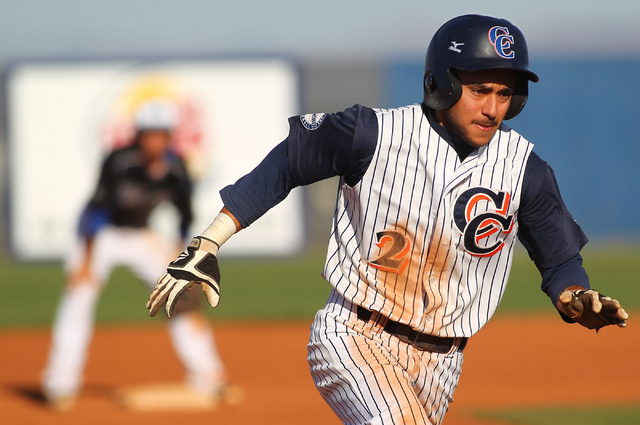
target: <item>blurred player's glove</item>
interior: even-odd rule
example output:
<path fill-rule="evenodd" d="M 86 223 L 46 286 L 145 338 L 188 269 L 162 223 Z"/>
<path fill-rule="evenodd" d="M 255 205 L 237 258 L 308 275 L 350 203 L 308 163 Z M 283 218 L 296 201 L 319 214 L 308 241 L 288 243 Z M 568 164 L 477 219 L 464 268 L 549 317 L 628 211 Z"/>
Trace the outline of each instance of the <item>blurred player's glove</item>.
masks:
<path fill-rule="evenodd" d="M 559 310 L 578 323 L 589 329 L 595 329 L 596 331 L 605 326 L 614 324 L 620 327 L 625 327 L 628 315 L 617 300 L 602 295 L 594 290 L 566 290 L 559 296 L 558 306 Z"/>
<path fill-rule="evenodd" d="M 150 310 L 149 315 L 154 317 L 166 302 L 167 317 L 172 317 L 178 298 L 195 284 L 200 284 L 206 296 L 208 302 L 213 308 L 218 305 L 220 297 L 220 275 L 217 258 L 218 245 L 209 239 L 197 235 L 191 242 L 185 251 L 181 253 L 177 259 L 169 264 L 167 271 L 159 280 L 147 303 L 146 308 Z"/>

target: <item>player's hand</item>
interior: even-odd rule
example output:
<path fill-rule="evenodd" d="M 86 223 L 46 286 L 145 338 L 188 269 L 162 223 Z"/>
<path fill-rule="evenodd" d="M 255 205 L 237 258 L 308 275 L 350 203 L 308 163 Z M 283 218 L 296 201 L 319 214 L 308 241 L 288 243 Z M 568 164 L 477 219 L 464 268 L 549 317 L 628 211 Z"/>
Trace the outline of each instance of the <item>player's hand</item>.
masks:
<path fill-rule="evenodd" d="M 614 324 L 620 327 L 625 327 L 628 315 L 617 300 L 602 295 L 594 290 L 566 290 L 561 293 L 558 302 L 558 309 L 581 325 L 590 329 L 595 329 L 596 331 L 605 326 Z"/>
<path fill-rule="evenodd" d="M 165 303 L 168 318 L 172 317 L 177 302 L 180 296 L 195 284 L 200 284 L 206 296 L 208 302 L 213 308 L 218 305 L 220 297 L 220 273 L 216 256 L 218 247 L 213 241 L 198 235 L 191 242 L 185 251 L 181 253 L 177 259 L 170 263 L 165 274 L 160 278 L 147 303 L 146 308 L 150 310 L 149 315 L 154 317 Z"/>

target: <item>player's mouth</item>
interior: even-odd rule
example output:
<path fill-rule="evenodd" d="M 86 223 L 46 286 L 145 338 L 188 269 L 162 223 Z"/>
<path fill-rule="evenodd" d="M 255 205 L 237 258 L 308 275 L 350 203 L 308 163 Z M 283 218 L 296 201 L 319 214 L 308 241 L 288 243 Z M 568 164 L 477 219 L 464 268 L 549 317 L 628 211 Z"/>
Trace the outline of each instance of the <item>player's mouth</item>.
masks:
<path fill-rule="evenodd" d="M 474 123 L 480 130 L 485 131 L 491 131 L 495 128 L 496 124 L 495 122 L 474 122 Z"/>

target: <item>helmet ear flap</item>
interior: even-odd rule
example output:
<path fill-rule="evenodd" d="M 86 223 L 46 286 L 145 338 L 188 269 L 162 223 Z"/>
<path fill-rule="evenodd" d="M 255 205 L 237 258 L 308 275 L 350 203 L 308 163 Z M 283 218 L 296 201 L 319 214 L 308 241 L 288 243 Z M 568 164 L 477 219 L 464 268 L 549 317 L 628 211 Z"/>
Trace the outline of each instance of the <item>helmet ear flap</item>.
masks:
<path fill-rule="evenodd" d="M 462 93 L 463 88 L 461 83 L 456 74 L 455 69 L 449 69 L 448 72 L 451 82 L 453 89 L 452 97 L 451 102 L 448 106 L 453 106 L 460 100 Z"/>
<path fill-rule="evenodd" d="M 516 88 L 511 98 L 510 105 L 508 110 L 503 120 L 509 120 L 517 116 L 521 112 L 525 105 L 527 101 L 528 97 L 528 80 L 520 75 L 517 82 Z"/>
<path fill-rule="evenodd" d="M 444 109 L 453 106 L 459 100 L 462 93 L 462 85 L 452 70 L 447 70 L 447 74 L 438 74 L 434 72 L 427 72 L 424 77 L 423 83 L 424 99 L 427 106 L 434 109 Z"/>
<path fill-rule="evenodd" d="M 438 87 L 438 86 L 437 82 L 432 73 L 429 73 L 425 75 L 423 85 L 424 83 L 424 91 L 430 98 L 437 91 Z"/>

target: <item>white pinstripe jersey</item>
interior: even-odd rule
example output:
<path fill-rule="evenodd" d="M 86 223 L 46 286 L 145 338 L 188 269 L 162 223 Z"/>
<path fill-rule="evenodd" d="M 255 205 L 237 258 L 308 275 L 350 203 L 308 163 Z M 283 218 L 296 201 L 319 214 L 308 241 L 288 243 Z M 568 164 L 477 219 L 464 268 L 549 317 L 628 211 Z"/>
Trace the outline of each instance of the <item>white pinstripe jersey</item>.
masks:
<path fill-rule="evenodd" d="M 471 337 L 492 317 L 504 292 L 511 265 L 518 227 L 517 215 L 525 166 L 533 145 L 504 124 L 488 145 L 475 150 L 461 163 L 454 149 L 430 126 L 420 104 L 395 109 L 375 110 L 378 122 L 378 141 L 372 161 L 362 179 L 353 188 L 341 181 L 323 276 L 348 300 L 422 332 L 440 336 Z"/>

